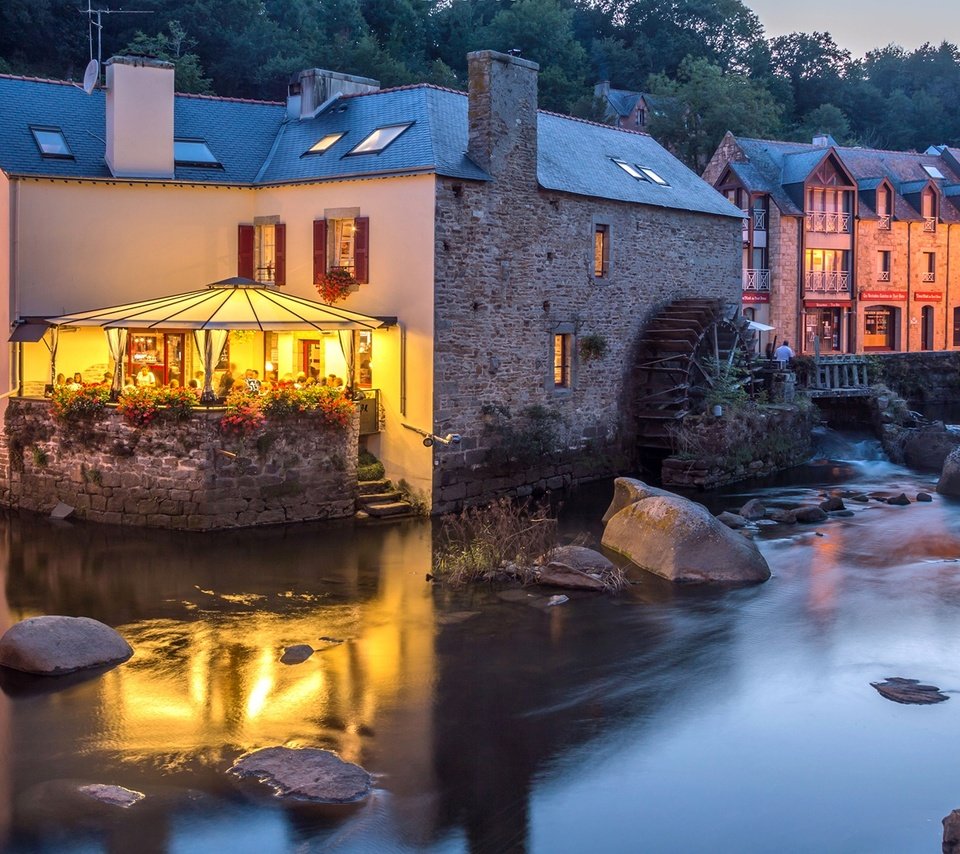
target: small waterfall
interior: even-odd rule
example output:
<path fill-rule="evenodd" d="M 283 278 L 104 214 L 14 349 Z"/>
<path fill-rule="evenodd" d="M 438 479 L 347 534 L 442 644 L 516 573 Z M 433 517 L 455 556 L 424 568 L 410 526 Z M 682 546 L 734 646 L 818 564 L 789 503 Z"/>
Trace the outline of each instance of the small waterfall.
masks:
<path fill-rule="evenodd" d="M 818 427 L 813 430 L 814 458 L 834 460 L 857 463 L 862 462 L 889 462 L 879 440 L 871 434 L 851 431 L 840 431 L 825 427 Z"/>

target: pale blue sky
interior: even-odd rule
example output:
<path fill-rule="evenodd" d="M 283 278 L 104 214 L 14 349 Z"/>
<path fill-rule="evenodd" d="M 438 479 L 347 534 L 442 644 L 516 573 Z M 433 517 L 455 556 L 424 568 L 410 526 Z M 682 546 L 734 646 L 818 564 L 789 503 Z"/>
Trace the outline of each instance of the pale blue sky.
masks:
<path fill-rule="evenodd" d="M 856 56 L 862 56 L 867 50 L 895 42 L 911 50 L 928 41 L 936 45 L 945 40 L 956 44 L 960 43 L 960 0 L 827 0 L 744 0 L 745 4 L 754 10 L 761 20 L 769 37 L 796 31 L 826 31 L 832 34 L 836 42 Z"/>

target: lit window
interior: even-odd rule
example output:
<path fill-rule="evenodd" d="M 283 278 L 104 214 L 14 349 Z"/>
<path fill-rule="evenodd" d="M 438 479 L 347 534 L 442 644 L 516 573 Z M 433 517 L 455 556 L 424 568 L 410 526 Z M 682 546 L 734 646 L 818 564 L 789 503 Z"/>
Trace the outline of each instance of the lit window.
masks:
<path fill-rule="evenodd" d="M 599 278 L 607 276 L 609 272 L 609 256 L 610 252 L 609 229 L 609 225 L 603 224 L 596 224 L 594 234 L 594 277 Z"/>
<path fill-rule="evenodd" d="M 571 387 L 572 369 L 572 344 L 573 334 L 554 334 L 554 387 L 558 389 Z"/>
<path fill-rule="evenodd" d="M 408 123 L 381 127 L 373 131 L 347 154 L 351 155 L 382 152 L 406 130 L 414 123 Z"/>
<path fill-rule="evenodd" d="M 936 166 L 928 165 L 923 165 L 923 168 L 928 175 L 932 178 L 937 179 L 944 179 L 944 176 L 940 170 Z"/>
<path fill-rule="evenodd" d="M 626 162 L 618 158 L 611 158 L 613 162 L 626 172 L 630 176 L 638 180 L 648 180 L 637 168 Z"/>
<path fill-rule="evenodd" d="M 323 154 L 345 135 L 345 132 L 326 134 L 306 151 L 303 156 L 314 154 Z"/>
<path fill-rule="evenodd" d="M 174 157 L 176 165 L 185 166 L 214 167 L 221 167 L 220 163 L 210 150 L 205 141 L 194 139 L 174 139 Z"/>
<path fill-rule="evenodd" d="M 355 246 L 356 224 L 353 218 L 347 219 L 333 219 L 327 220 L 327 249 L 328 271 L 336 269 L 355 274 Z"/>
<path fill-rule="evenodd" d="M 255 279 L 262 284 L 274 284 L 276 275 L 276 225 L 270 225 L 257 225 L 255 235 L 255 248 L 254 265 Z"/>
<path fill-rule="evenodd" d="M 74 159 L 74 156 L 67 143 L 63 133 L 59 128 L 51 127 L 30 127 L 36 143 L 43 157 L 62 159 Z"/>
<path fill-rule="evenodd" d="M 668 182 L 652 169 L 644 167 L 639 167 L 641 172 L 651 181 L 662 186 L 669 186 Z"/>

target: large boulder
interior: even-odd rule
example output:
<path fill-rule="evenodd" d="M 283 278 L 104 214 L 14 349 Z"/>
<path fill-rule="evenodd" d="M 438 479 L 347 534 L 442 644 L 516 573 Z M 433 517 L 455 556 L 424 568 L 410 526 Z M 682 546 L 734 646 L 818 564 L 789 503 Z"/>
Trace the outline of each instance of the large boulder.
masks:
<path fill-rule="evenodd" d="M 610 505 L 602 518 L 602 522 L 606 524 L 611 518 L 624 508 L 641 500 L 653 496 L 667 496 L 675 494 L 665 490 L 650 486 L 640 480 L 632 478 L 620 477 L 614 480 L 614 495 Z"/>
<path fill-rule="evenodd" d="M 937 492 L 949 496 L 960 496 L 960 447 L 950 452 L 944 462 L 940 478 L 937 487 Z"/>
<path fill-rule="evenodd" d="M 544 585 L 575 589 L 596 590 L 603 590 L 611 585 L 611 578 L 616 568 L 610 560 L 600 553 L 585 547 L 568 545 L 555 548 L 538 561 L 539 566 L 536 571 L 537 582 Z"/>
<path fill-rule="evenodd" d="M 270 786 L 278 796 L 323 803 L 352 803 L 363 799 L 369 794 L 372 784 L 371 774 L 359 766 L 342 760 L 330 751 L 314 748 L 297 749 L 277 746 L 257 750 L 238 759 L 229 770 L 238 777 L 253 777 Z"/>
<path fill-rule="evenodd" d="M 960 809 L 955 809 L 942 820 L 943 828 L 942 854 L 960 854 Z"/>
<path fill-rule="evenodd" d="M 0 639 L 0 666 L 38 675 L 62 675 L 85 669 L 116 664 L 128 660 L 134 651 L 115 630 L 92 618 L 49 615 L 25 619 L 11 627 Z"/>
<path fill-rule="evenodd" d="M 664 493 L 646 497 L 622 509 L 608 521 L 602 539 L 603 545 L 626 556 L 637 565 L 665 578 L 677 582 L 755 583 L 767 580 L 770 576 L 769 566 L 755 544 L 716 520 L 705 507 L 676 495 Z"/>
<path fill-rule="evenodd" d="M 921 428 L 906 431 L 902 445 L 904 462 L 912 468 L 930 471 L 941 470 L 946 458 L 960 443 L 960 435 L 946 429 L 941 422 Z"/>

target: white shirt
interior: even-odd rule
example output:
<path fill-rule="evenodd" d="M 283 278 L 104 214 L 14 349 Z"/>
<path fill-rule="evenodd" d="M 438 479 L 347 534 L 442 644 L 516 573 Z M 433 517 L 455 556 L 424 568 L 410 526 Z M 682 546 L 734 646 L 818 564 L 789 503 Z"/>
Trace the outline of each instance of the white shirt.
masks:
<path fill-rule="evenodd" d="M 794 357 L 795 353 L 788 345 L 783 344 L 775 350 L 774 357 L 776 361 L 783 362 L 787 362 Z"/>

